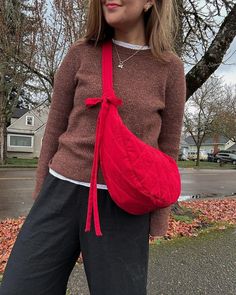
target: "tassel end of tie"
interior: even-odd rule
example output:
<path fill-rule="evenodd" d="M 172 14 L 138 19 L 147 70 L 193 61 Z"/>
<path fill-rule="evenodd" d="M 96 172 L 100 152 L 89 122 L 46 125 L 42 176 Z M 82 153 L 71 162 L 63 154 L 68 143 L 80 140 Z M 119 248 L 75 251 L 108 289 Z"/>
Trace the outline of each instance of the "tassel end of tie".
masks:
<path fill-rule="evenodd" d="M 96 236 L 103 236 L 103 235 L 100 229 L 98 231 L 96 228 L 95 233 L 96 231 Z M 87 227 L 85 227 L 85 232 L 90 232 L 90 227 L 85 226 Z"/>

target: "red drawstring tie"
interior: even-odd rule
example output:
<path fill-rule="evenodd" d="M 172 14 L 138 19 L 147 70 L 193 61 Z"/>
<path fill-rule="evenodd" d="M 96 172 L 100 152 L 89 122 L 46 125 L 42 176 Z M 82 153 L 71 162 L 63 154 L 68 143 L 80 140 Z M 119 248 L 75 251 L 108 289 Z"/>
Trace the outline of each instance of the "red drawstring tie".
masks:
<path fill-rule="evenodd" d="M 113 96 L 106 95 L 101 98 L 87 98 L 85 101 L 87 107 L 91 107 L 100 103 L 102 104 L 98 117 L 97 122 L 96 131 L 96 135 L 94 151 L 94 156 L 92 170 L 91 175 L 89 195 L 88 201 L 88 205 L 86 223 L 85 232 L 90 231 L 92 214 L 93 212 L 95 231 L 97 236 L 102 236 L 102 232 L 101 232 L 99 215 L 98 211 L 97 190 L 97 179 L 99 160 L 99 151 L 102 135 L 103 129 L 105 122 L 107 112 L 109 108 L 109 103 L 110 103 L 117 107 L 117 106 L 122 104 L 122 100 L 112 95 Z"/>

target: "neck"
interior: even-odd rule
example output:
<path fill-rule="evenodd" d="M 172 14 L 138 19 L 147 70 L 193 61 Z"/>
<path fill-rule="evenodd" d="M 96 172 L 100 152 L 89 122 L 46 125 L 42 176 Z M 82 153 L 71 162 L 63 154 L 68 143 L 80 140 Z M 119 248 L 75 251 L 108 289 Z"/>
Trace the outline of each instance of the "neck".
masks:
<path fill-rule="evenodd" d="M 125 30 L 115 29 L 114 38 L 116 40 L 125 42 L 136 45 L 146 45 L 145 34 L 144 29 L 144 25 L 140 23 L 134 27 L 129 28 L 129 30 Z"/>

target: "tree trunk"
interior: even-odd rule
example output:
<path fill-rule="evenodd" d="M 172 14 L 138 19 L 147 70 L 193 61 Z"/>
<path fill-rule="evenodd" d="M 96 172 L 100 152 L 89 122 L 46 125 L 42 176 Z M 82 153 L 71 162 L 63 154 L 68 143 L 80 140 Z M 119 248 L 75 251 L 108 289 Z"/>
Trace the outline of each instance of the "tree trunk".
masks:
<path fill-rule="evenodd" d="M 175 49 L 177 54 L 181 57 L 183 52 L 183 14 L 183 0 L 177 0 L 178 11 L 178 15 L 179 19 L 178 20 L 179 24 L 179 28 L 175 41 Z M 176 213 L 177 214 L 182 214 L 183 211 L 178 201 L 177 202 L 173 204 L 171 208 L 172 212 Z"/>
<path fill-rule="evenodd" d="M 199 167 L 200 159 L 200 147 L 201 146 L 197 145 L 197 155 L 196 162 L 196 166 Z"/>
<path fill-rule="evenodd" d="M 3 103 L 3 98 L 0 92 L 0 165 L 2 165 L 6 164 L 7 152 L 7 130 L 6 126 L 7 122 L 4 108 Z"/>
<path fill-rule="evenodd" d="M 186 76 L 187 88 L 187 101 L 197 89 L 201 87 L 204 82 L 214 73 L 222 62 L 223 58 L 224 58 L 225 54 L 236 35 L 236 4 L 235 4 L 229 14 L 225 18 L 221 25 L 219 30 L 206 53 L 196 65 L 188 72 Z"/>
<path fill-rule="evenodd" d="M 175 43 L 175 49 L 177 54 L 181 57 L 183 52 L 183 16 L 184 18 L 183 9 L 183 0 L 179 0 L 177 1 L 178 11 L 178 16 L 179 28 L 176 36 Z"/>

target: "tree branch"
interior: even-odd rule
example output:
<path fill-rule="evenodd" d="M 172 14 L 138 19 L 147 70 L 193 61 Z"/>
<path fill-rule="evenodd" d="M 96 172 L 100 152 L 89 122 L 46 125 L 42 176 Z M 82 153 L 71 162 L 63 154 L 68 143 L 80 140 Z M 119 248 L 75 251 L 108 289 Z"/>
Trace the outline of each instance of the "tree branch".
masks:
<path fill-rule="evenodd" d="M 214 39 L 208 50 L 199 62 L 188 72 L 186 76 L 187 90 L 187 99 L 199 88 L 200 88 L 203 83 L 213 74 L 220 65 L 226 52 L 230 46 L 233 40 L 236 35 L 236 3 L 230 12 L 226 17 Z"/>

